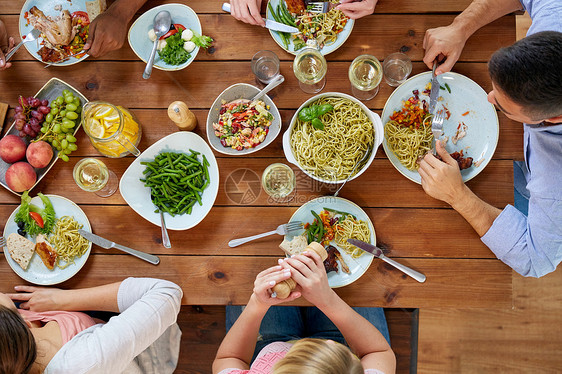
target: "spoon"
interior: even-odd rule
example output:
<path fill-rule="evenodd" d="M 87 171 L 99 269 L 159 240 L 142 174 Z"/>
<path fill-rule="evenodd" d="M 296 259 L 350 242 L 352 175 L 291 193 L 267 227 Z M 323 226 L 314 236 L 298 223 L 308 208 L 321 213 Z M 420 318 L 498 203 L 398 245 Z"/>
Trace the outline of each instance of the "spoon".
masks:
<path fill-rule="evenodd" d="M 274 79 L 257 94 L 250 101 L 254 101 L 259 99 L 267 93 L 279 85 L 284 82 L 284 76 L 280 74 L 273 78 Z"/>
<path fill-rule="evenodd" d="M 161 209 L 160 211 L 161 225 L 162 234 L 162 238 L 163 246 L 166 248 L 171 248 L 171 245 L 167 231 L 163 213 Z"/>
<path fill-rule="evenodd" d="M 372 150 L 371 150 L 364 155 L 362 159 L 357 162 L 349 175 L 343 183 L 334 194 L 335 195 L 332 196 L 337 197 L 340 191 L 353 175 L 358 166 L 370 157 Z"/>
<path fill-rule="evenodd" d="M 153 28 L 155 32 L 157 38 L 154 42 L 152 50 L 146 67 L 143 73 L 143 78 L 146 79 L 150 78 L 158 43 L 160 37 L 166 34 L 170 29 L 172 20 L 169 11 L 161 11 L 154 16 L 153 24 Z"/>

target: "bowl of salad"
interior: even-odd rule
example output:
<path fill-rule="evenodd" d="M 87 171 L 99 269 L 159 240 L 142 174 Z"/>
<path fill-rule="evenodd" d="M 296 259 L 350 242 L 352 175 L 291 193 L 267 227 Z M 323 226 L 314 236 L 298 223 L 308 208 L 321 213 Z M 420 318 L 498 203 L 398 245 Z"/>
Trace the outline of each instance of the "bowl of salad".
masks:
<path fill-rule="evenodd" d="M 208 114 L 206 126 L 207 137 L 212 148 L 221 153 L 231 155 L 243 155 L 259 151 L 274 141 L 281 131 L 281 116 L 274 102 L 266 95 L 255 101 L 249 100 L 260 91 L 257 87 L 244 83 L 238 83 L 227 88 L 216 98 Z"/>
<path fill-rule="evenodd" d="M 143 62 L 147 62 L 156 39 L 153 28 L 153 21 L 156 14 L 161 11 L 166 10 L 172 15 L 172 25 L 169 32 L 158 39 L 158 50 L 154 62 L 154 68 L 167 71 L 177 71 L 185 68 L 194 60 L 200 48 L 208 48 L 212 42 L 212 38 L 202 35 L 202 28 L 197 14 L 188 6 L 181 4 L 166 4 L 150 9 L 139 17 L 130 28 L 128 34 L 128 41 L 133 51 Z"/>

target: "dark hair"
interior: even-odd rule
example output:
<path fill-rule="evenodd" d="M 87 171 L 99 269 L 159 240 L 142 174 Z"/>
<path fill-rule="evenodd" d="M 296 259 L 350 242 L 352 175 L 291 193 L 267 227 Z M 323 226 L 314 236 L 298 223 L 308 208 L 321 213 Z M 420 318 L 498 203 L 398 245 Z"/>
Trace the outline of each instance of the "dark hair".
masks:
<path fill-rule="evenodd" d="M 35 339 L 30 330 L 19 313 L 5 306 L 0 305 L 0 374 L 26 374 L 30 372 L 37 356 L 37 351 Z"/>
<path fill-rule="evenodd" d="M 502 48 L 495 52 L 488 63 L 488 67 L 491 78 L 495 85 L 517 104 L 522 106 L 523 112 L 534 120 L 546 119 L 556 117 L 562 114 L 562 33 L 554 31 L 542 31 L 534 34 L 520 40 L 510 46 Z"/>

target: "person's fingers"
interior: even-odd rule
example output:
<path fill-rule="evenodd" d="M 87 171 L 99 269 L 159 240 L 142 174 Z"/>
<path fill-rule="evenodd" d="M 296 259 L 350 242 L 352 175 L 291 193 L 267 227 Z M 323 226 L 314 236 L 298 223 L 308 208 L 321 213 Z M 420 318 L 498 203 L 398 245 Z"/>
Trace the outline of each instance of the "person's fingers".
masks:
<path fill-rule="evenodd" d="M 309 276 L 313 273 L 316 266 L 314 260 L 306 256 L 302 255 L 298 255 L 287 260 L 288 263 L 299 271 L 305 276 Z"/>
<path fill-rule="evenodd" d="M 13 300 L 18 300 L 25 301 L 29 300 L 32 296 L 34 294 L 30 293 L 6 293 L 6 296 Z"/>
<path fill-rule="evenodd" d="M 11 50 L 15 45 L 15 39 L 12 37 L 9 38 L 9 43 L 8 50 Z"/>
<path fill-rule="evenodd" d="M 262 278 L 272 273 L 280 271 L 282 268 L 282 267 L 278 265 L 269 268 L 259 273 L 256 277 L 256 279 Z"/>
<path fill-rule="evenodd" d="M 1 49 L 0 50 L 0 69 L 2 69 L 6 67 L 5 56 Z"/>
<path fill-rule="evenodd" d="M 418 170 L 422 169 L 423 170 L 427 173 L 431 173 L 431 172 L 433 169 L 434 168 L 430 162 L 430 160 L 437 160 L 438 162 L 442 162 L 438 160 L 431 154 L 426 154 L 420 163 L 419 166 Z"/>
<path fill-rule="evenodd" d="M 19 292 L 35 292 L 40 290 L 41 288 L 33 286 L 23 285 L 18 285 L 14 287 L 15 290 Z"/>
<path fill-rule="evenodd" d="M 241 20 L 241 17 L 240 12 L 241 14 L 240 7 L 241 6 L 239 2 L 239 1 L 235 0 L 237 1 L 232 0 L 231 3 L 231 15 L 236 19 Z"/>
<path fill-rule="evenodd" d="M 431 45 L 424 55 L 423 61 L 429 69 L 433 69 L 433 63 L 434 61 L 437 57 L 442 52 L 439 47 L 434 44 L 431 44 Z"/>
<path fill-rule="evenodd" d="M 289 302 L 299 298 L 300 296 L 301 298 L 301 293 L 299 292 L 293 291 L 287 298 L 282 301 L 285 302 Z"/>
<path fill-rule="evenodd" d="M 452 68 L 458 59 L 457 55 L 456 58 L 454 54 L 450 54 L 449 56 L 442 56 L 446 57 L 445 61 L 438 66 L 436 70 L 436 75 L 451 71 Z"/>
<path fill-rule="evenodd" d="M 291 269 L 291 276 L 296 283 L 301 286 L 301 288 L 306 285 L 309 281 L 306 276 L 305 276 L 298 270 L 291 265 L 292 264 L 287 263 L 288 268 Z"/>
<path fill-rule="evenodd" d="M 29 305 L 28 304 L 30 303 L 26 302 L 23 302 L 19 304 L 19 308 L 22 309 L 27 309 L 25 310 L 29 309 Z"/>
<path fill-rule="evenodd" d="M 433 29 L 428 29 L 425 34 L 424 37 L 422 45 L 424 50 L 428 48 L 428 44 L 430 36 L 430 32 L 431 33 Z"/>
<path fill-rule="evenodd" d="M 310 257 L 314 262 L 317 268 L 319 268 L 324 269 L 323 262 L 320 256 L 314 251 L 308 251 L 308 250 L 303 252 L 303 255 Z"/>
<path fill-rule="evenodd" d="M 265 26 L 265 23 L 261 16 L 260 11 L 260 10 L 257 3 L 253 1 L 251 1 L 248 5 L 250 13 L 250 15 L 253 19 L 254 20 L 254 24 L 258 25 Z"/>
<path fill-rule="evenodd" d="M 84 45 L 83 50 L 87 50 L 91 49 L 92 46 L 95 39 L 95 33 L 97 24 L 98 23 L 94 21 L 89 25 L 88 34 L 88 38 L 85 44 Z"/>
<path fill-rule="evenodd" d="M 443 161 L 452 166 L 454 166 L 458 165 L 456 161 L 452 158 L 445 148 L 445 147 L 440 141 L 436 141 L 436 150 L 438 154 L 442 157 Z"/>
<path fill-rule="evenodd" d="M 428 181 L 429 181 L 430 177 L 426 170 L 422 169 L 421 165 L 419 169 L 418 170 L 418 174 L 419 172 L 422 182 L 422 188 L 424 184 L 424 183 Z M 424 188 L 425 190 L 425 187 Z"/>

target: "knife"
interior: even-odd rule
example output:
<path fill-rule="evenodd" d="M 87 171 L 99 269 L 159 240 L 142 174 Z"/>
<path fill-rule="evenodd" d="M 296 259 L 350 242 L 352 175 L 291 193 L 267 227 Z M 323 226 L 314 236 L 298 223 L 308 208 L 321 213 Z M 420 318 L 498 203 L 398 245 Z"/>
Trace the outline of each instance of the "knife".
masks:
<path fill-rule="evenodd" d="M 435 71 L 438 65 L 437 59 L 435 59 L 433 64 L 431 85 L 429 108 L 429 114 L 433 114 L 439 95 L 440 85 L 435 74 Z"/>
<path fill-rule="evenodd" d="M 380 248 L 365 242 L 355 239 L 347 239 L 347 242 L 365 251 L 370 253 L 398 269 L 418 281 L 422 283 L 426 281 L 426 276 L 414 270 L 391 259 L 385 256 Z"/>
<path fill-rule="evenodd" d="M 160 259 L 156 256 L 135 250 L 115 243 L 111 241 L 89 232 L 81 229 L 79 229 L 78 232 L 81 236 L 95 244 L 105 249 L 114 248 L 122 251 L 144 260 L 150 263 L 156 265 L 160 263 Z"/>
<path fill-rule="evenodd" d="M 265 22 L 265 27 L 274 31 L 284 32 L 289 33 L 298 33 L 299 29 L 295 27 L 291 26 L 278 22 L 269 19 L 263 18 Z M 222 8 L 222 10 L 229 13 L 231 12 L 231 8 L 229 3 L 223 3 Z"/>

